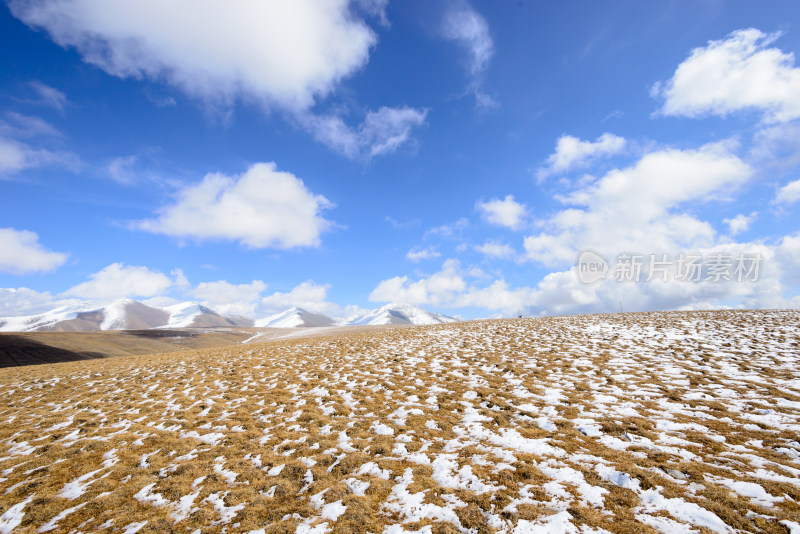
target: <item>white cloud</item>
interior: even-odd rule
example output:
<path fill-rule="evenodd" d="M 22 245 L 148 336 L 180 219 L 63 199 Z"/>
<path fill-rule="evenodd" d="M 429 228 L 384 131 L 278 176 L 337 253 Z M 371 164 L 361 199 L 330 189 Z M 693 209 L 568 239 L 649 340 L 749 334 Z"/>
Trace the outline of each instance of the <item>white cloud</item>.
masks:
<path fill-rule="evenodd" d="M 62 295 L 88 299 L 105 300 L 128 297 L 153 297 L 161 295 L 168 291 L 176 282 L 162 273 L 151 270 L 143 266 L 130 266 L 119 263 L 113 263 L 96 273 L 90 275 L 89 280 L 79 284 L 65 291 Z M 181 283 L 180 276 L 177 283 Z"/>
<path fill-rule="evenodd" d="M 35 148 L 11 138 L 0 136 L 0 174 L 17 172 L 32 168 L 52 165 L 75 169 L 79 166 L 79 159 L 73 154 L 68 152 L 47 150 Z"/>
<path fill-rule="evenodd" d="M 204 305 L 219 313 L 227 315 L 241 315 L 249 317 L 255 317 L 256 309 L 261 299 L 262 292 L 267 288 L 267 284 L 260 280 L 254 280 L 248 284 L 232 284 L 224 280 L 199 283 L 191 292 L 192 296 L 201 300 Z"/>
<path fill-rule="evenodd" d="M 727 150 L 725 144 L 709 144 L 695 150 L 662 149 L 645 155 L 631 167 L 612 170 L 596 181 L 561 199 L 568 207 L 552 215 L 544 224 L 544 232 L 524 238 L 524 245 L 529 259 L 550 266 L 571 264 L 581 249 L 593 249 L 609 254 L 645 251 L 663 253 L 713 245 L 716 235 L 711 225 L 691 215 L 675 210 L 686 203 L 725 199 L 740 185 L 752 176 L 753 170 L 745 163 Z"/>
<path fill-rule="evenodd" d="M 652 95 L 664 99 L 660 112 L 666 115 L 697 117 L 708 115 L 725 116 L 733 112 L 744 110 L 756 110 L 762 112 L 764 121 L 770 123 L 784 122 L 800 117 L 800 68 L 794 67 L 794 56 L 777 48 L 767 48 L 780 37 L 780 33 L 766 34 L 753 28 L 734 31 L 722 40 L 709 41 L 707 46 L 694 49 L 686 60 L 681 63 L 669 81 L 653 86 Z"/>
<path fill-rule="evenodd" d="M 780 189 L 776 195 L 775 202 L 787 204 L 797 202 L 800 198 L 800 178 L 787 184 Z"/>
<path fill-rule="evenodd" d="M 130 2 L 99 2 L 91 0 L 43 0 L 35 2 L 13 0 L 10 5 L 13 14 L 31 26 L 45 29 L 59 46 L 76 48 L 84 60 L 115 76 L 164 80 L 191 96 L 210 102 L 228 104 L 238 98 L 290 109 L 309 108 L 317 96 L 327 94 L 334 85 L 366 64 L 370 50 L 377 42 L 376 34 L 351 10 L 349 1 L 295 0 L 291 2 L 264 2 L 257 0 L 238 0 L 222 3 L 206 0 L 178 0 L 166 3 L 153 0 Z"/>
<path fill-rule="evenodd" d="M 787 282 L 792 273 L 796 271 L 797 259 L 791 260 L 792 249 L 795 245 L 792 236 L 788 236 L 775 245 L 766 245 L 762 243 L 732 243 L 718 244 L 711 248 L 698 249 L 693 252 L 708 258 L 717 253 L 727 254 L 735 258 L 737 254 L 760 255 L 761 261 L 757 280 L 747 279 L 740 282 L 735 279 L 715 281 L 705 279 L 705 275 L 697 282 L 675 280 L 676 262 L 673 256 L 667 282 L 656 279 L 646 283 L 620 282 L 611 277 L 592 285 L 581 284 L 573 269 L 549 274 L 538 284 L 529 309 L 533 314 L 618 312 L 621 304 L 623 311 L 667 310 L 674 309 L 711 309 L 723 307 L 766 308 L 790 308 L 800 306 L 800 298 L 786 296 Z"/>
<path fill-rule="evenodd" d="M 773 246 L 760 243 L 729 243 L 692 251 L 707 258 L 717 253 L 728 254 L 732 258 L 741 253 L 751 258 L 758 253 L 761 259 L 757 280 L 748 277 L 743 281 L 706 279 L 706 271 L 699 282 L 682 281 L 674 277 L 677 261 L 673 256 L 668 280 L 662 282 L 659 277 L 646 283 L 647 267 L 643 271 L 640 283 L 616 281 L 613 275 L 599 282 L 589 285 L 582 283 L 573 268 L 547 274 L 534 286 L 513 287 L 501 278 L 482 285 L 466 282 L 458 260 L 447 260 L 441 271 L 415 280 L 407 276 L 399 276 L 381 281 L 369 297 L 373 301 L 397 300 L 415 304 L 454 308 L 469 307 L 501 312 L 508 317 L 521 312 L 531 315 L 616 312 L 622 307 L 624 311 L 687 309 L 709 309 L 729 306 L 751 308 L 800 308 L 800 297 L 785 296 L 789 281 L 800 280 L 800 234 L 786 237 Z"/>
<path fill-rule="evenodd" d="M 467 51 L 469 57 L 468 68 L 470 79 L 470 90 L 476 98 L 476 107 L 481 108 L 497 107 L 497 102 L 482 90 L 482 78 L 494 53 L 494 44 L 490 34 L 489 27 L 486 19 L 465 3 L 461 3 L 449 10 L 445 15 L 442 26 L 442 35 L 447 39 L 455 41 Z"/>
<path fill-rule="evenodd" d="M 432 259 L 442 256 L 436 249 L 437 248 L 431 246 L 425 248 L 415 247 L 408 251 L 406 258 L 415 263 L 424 260 Z"/>
<path fill-rule="evenodd" d="M 749 215 L 739 214 L 732 218 L 728 219 L 724 219 L 724 223 L 728 225 L 730 235 L 733 236 L 738 234 L 747 230 L 752 222 L 756 219 L 758 213 L 754 212 Z"/>
<path fill-rule="evenodd" d="M 57 307 L 78 302 L 74 299 L 60 299 L 54 298 L 52 294 L 48 292 L 40 292 L 23 287 L 18 288 L 0 288 L 0 317 L 21 316 L 33 315 L 45 312 Z"/>
<path fill-rule="evenodd" d="M 40 272 L 46 272 L 54 270 L 66 262 L 68 255 L 64 253 L 50 251 L 40 244 L 36 233 L 25 230 L 17 230 L 13 228 L 0 228 L 0 272 L 5 272 L 17 275 L 22 275 Z"/>
<path fill-rule="evenodd" d="M 515 252 L 513 248 L 507 244 L 494 241 L 486 241 L 484 244 L 475 246 L 475 250 L 483 254 L 492 258 L 504 259 L 505 258 L 511 258 L 515 256 Z"/>
<path fill-rule="evenodd" d="M 330 228 L 331 222 L 321 216 L 322 211 L 333 206 L 322 196 L 312 194 L 300 179 L 289 173 L 277 171 L 275 163 L 256 163 L 243 174 L 231 177 L 219 173 L 206 175 L 200 183 L 190 185 L 179 191 L 175 203 L 162 209 L 158 218 L 134 222 L 135 228 L 182 238 L 232 240 L 252 248 L 274 247 L 284 249 L 320 245 L 320 234 Z"/>
<path fill-rule="evenodd" d="M 527 209 L 524 204 L 519 203 L 515 201 L 513 195 L 507 195 L 503 200 L 497 199 L 492 199 L 486 202 L 478 201 L 476 204 L 476 208 L 487 221 L 495 225 L 507 227 L 513 230 L 518 230 L 525 224 L 525 220 L 527 216 Z"/>
<path fill-rule="evenodd" d="M 464 291 L 466 284 L 460 273 L 460 263 L 456 260 L 450 259 L 445 261 L 441 270 L 427 278 L 422 279 L 416 282 L 411 282 L 407 276 L 400 276 L 381 281 L 369 295 L 369 300 L 375 302 L 385 302 L 394 301 L 417 305 L 424 304 L 439 305 L 451 301 L 457 293 Z"/>
<path fill-rule="evenodd" d="M 351 128 L 340 116 L 332 115 L 319 116 L 310 113 L 298 115 L 298 120 L 319 141 L 350 158 L 369 158 L 394 152 L 411 139 L 411 131 L 425 122 L 428 110 L 405 107 L 396 108 L 382 107 L 377 111 L 369 111 L 358 128 Z"/>
<path fill-rule="evenodd" d="M 278 109 L 285 111 L 319 140 L 350 157 L 371 157 L 392 152 L 409 139 L 411 130 L 424 122 L 428 110 L 403 107 L 384 107 L 367 113 L 362 125 L 353 128 L 336 115 L 316 115 L 311 111 L 317 101 L 332 93 L 342 80 L 352 75 L 367 64 L 370 51 L 377 43 L 377 36 L 360 15 L 375 16 L 382 25 L 388 26 L 386 15 L 387 0 L 294 0 L 290 2 L 239 0 L 223 3 L 206 0 L 177 0 L 166 3 L 153 0 L 117 3 L 99 2 L 92 0 L 11 0 L 10 5 L 13 14 L 32 27 L 45 29 L 59 46 L 76 48 L 84 60 L 117 77 L 164 81 L 188 95 L 203 102 L 209 110 L 227 117 L 237 101 L 259 104 L 264 110 Z M 63 94 L 36 81 L 33 85 L 42 100 L 63 107 Z M 149 96 L 156 106 L 175 105 L 174 97 Z"/>
<path fill-rule="evenodd" d="M 465 276 L 471 276 L 469 272 L 463 272 L 459 260 L 449 259 L 444 262 L 441 270 L 429 276 L 413 281 L 407 276 L 399 276 L 381 281 L 369 296 L 369 301 L 380 302 L 395 301 L 418 305 L 428 305 L 452 308 L 475 307 L 491 310 L 502 310 L 510 315 L 524 306 L 530 304 L 531 288 L 510 289 L 504 280 L 497 280 L 487 286 L 479 288 L 466 282 Z"/>
<path fill-rule="evenodd" d="M 288 292 L 276 292 L 261 299 L 260 312 L 265 316 L 283 311 L 288 308 L 296 306 L 309 311 L 335 316 L 339 315 L 342 311 L 339 306 L 327 301 L 327 292 L 331 286 L 326 284 L 316 284 L 310 279 L 296 286 Z"/>
<path fill-rule="evenodd" d="M 588 163 L 600 157 L 609 156 L 622 152 L 627 144 L 624 138 L 608 133 L 604 133 L 594 141 L 584 141 L 574 136 L 564 135 L 558 139 L 555 152 L 546 159 L 546 165 L 537 170 L 537 177 L 540 181 L 551 175 L 566 172 L 584 166 Z"/>

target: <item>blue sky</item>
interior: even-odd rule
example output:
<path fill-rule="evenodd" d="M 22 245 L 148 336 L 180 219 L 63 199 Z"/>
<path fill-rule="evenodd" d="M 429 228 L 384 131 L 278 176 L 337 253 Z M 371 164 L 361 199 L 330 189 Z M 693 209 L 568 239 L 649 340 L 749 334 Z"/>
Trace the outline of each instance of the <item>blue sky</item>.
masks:
<path fill-rule="evenodd" d="M 294 304 L 339 317 L 395 299 L 463 317 L 616 311 L 720 307 L 798 307 L 800 236 L 796 212 L 800 202 L 800 34 L 797 2 L 559 2 L 441 2 L 368 0 L 317 2 L 101 2 L 86 0 L 7 2 L 0 12 L 0 316 L 29 314 L 80 301 L 102 302 L 128 296 L 156 305 L 196 299 L 221 312 L 263 316 Z M 759 257 L 759 275 L 749 280 L 679 280 L 675 270 L 666 281 L 622 282 L 614 278 L 615 260 L 624 253 L 667 255 L 674 263 L 683 254 Z M 576 258 L 589 248 L 608 260 L 612 275 L 590 285 L 576 275 Z"/>

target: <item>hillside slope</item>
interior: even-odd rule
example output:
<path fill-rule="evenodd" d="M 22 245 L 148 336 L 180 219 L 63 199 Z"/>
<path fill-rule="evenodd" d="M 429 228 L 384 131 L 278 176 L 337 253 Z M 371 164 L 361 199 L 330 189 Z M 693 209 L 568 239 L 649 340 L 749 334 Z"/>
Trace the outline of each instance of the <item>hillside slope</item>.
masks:
<path fill-rule="evenodd" d="M 800 526 L 800 311 L 726 311 L 718 312 L 657 313 L 503 320 L 370 330 L 347 336 L 294 339 L 241 347 L 0 370 L 0 470 L 0 525 L 26 532 L 107 532 L 109 524 L 121 532 L 373 532 L 377 533 L 492 532 L 638 533 L 671 532 L 787 532 Z"/>

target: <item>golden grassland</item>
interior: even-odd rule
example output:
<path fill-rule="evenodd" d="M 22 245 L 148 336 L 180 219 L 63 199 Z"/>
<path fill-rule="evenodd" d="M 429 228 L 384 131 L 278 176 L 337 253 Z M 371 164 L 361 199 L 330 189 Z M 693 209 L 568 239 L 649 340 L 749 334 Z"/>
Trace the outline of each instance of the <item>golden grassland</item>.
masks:
<path fill-rule="evenodd" d="M 350 334 L 269 341 L 263 344 L 0 369 L 0 532 L 353 532 L 474 532 L 787 532 L 800 526 L 800 313 L 794 310 L 656 313 L 483 321 L 400 329 L 362 330 Z"/>

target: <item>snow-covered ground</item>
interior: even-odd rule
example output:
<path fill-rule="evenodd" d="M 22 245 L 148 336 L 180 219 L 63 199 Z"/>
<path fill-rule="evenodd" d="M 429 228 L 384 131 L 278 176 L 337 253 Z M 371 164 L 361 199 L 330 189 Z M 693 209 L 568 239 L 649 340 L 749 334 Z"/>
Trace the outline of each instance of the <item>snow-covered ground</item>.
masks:
<path fill-rule="evenodd" d="M 291 339 L 177 356 L 145 356 L 0 370 L 0 534 L 19 528 L 29 532 L 272 532 L 374 532 L 378 533 L 493 532 L 798 532 L 800 522 L 800 311 L 738 311 L 637 314 L 487 321 L 361 332 L 349 336 Z"/>

